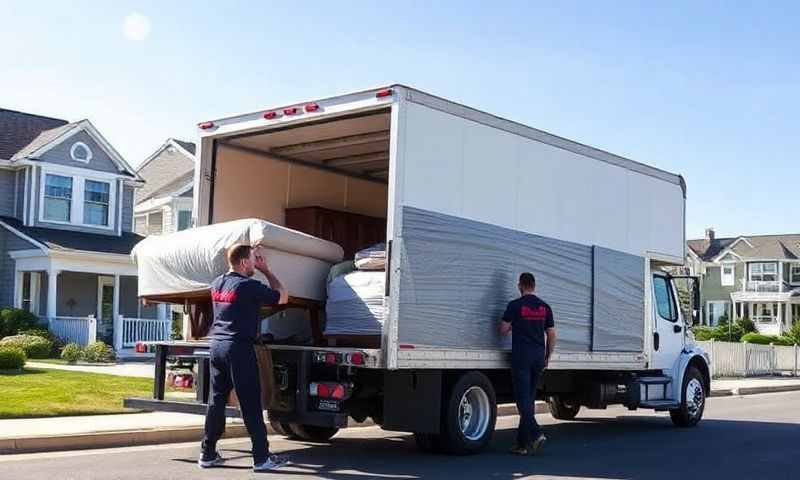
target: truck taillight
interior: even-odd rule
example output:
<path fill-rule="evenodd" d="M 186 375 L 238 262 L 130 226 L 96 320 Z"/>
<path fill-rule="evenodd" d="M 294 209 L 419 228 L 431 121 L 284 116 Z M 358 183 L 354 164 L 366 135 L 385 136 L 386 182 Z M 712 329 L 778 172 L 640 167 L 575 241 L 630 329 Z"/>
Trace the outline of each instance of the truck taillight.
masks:
<path fill-rule="evenodd" d="M 347 393 L 347 389 L 345 385 L 337 383 L 320 383 L 314 382 L 309 385 L 309 394 L 315 397 L 332 399 L 341 400 L 345 398 Z"/>
<path fill-rule="evenodd" d="M 209 121 L 208 122 L 204 122 L 199 124 L 198 126 L 199 128 L 204 130 L 212 128 L 215 126 L 213 122 Z"/>
<path fill-rule="evenodd" d="M 295 107 L 291 107 L 283 109 L 283 113 L 286 115 L 295 115 L 299 113 L 300 112 L 299 108 Z"/>
<path fill-rule="evenodd" d="M 314 112 L 319 110 L 320 108 L 318 104 L 314 103 L 310 103 L 304 106 L 306 112 Z"/>
<path fill-rule="evenodd" d="M 277 118 L 279 116 L 278 112 L 274 111 L 270 111 L 263 114 L 263 116 L 264 118 L 269 120 Z"/>
<path fill-rule="evenodd" d="M 389 97 L 393 95 L 393 90 L 391 89 L 383 89 L 385 90 L 381 90 L 376 93 L 376 98 L 384 98 Z"/>
<path fill-rule="evenodd" d="M 348 355 L 347 361 L 349 364 L 356 365 L 363 365 L 364 363 L 364 354 L 360 352 L 356 352 Z"/>

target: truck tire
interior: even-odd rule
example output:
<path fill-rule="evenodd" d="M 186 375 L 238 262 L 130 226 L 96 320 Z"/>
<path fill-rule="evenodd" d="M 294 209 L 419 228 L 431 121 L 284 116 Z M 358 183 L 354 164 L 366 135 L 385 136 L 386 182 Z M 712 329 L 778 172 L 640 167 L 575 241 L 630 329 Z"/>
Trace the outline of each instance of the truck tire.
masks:
<path fill-rule="evenodd" d="M 415 442 L 419 451 L 425 453 L 441 453 L 442 451 L 440 435 L 436 434 L 414 433 Z"/>
<path fill-rule="evenodd" d="M 549 410 L 553 418 L 561 420 L 574 420 L 581 408 L 580 404 L 571 404 L 566 402 L 558 396 L 550 396 L 547 401 Z"/>
<path fill-rule="evenodd" d="M 442 449 L 447 453 L 459 455 L 475 454 L 481 451 L 489 444 L 495 428 L 497 409 L 495 392 L 491 382 L 482 372 L 470 372 L 461 376 L 451 388 L 444 407 L 441 430 L 439 438 Z"/>
<path fill-rule="evenodd" d="M 310 425 L 303 425 L 292 423 L 289 426 L 292 433 L 299 439 L 307 441 L 322 443 L 328 442 L 337 433 L 339 429 L 335 427 L 322 427 Z"/>
<path fill-rule="evenodd" d="M 676 409 L 670 410 L 670 416 L 672 421 L 675 426 L 684 428 L 696 426 L 702 418 L 704 410 L 707 393 L 704 386 L 705 384 L 703 376 L 697 368 L 693 367 L 689 367 L 684 376 L 681 394 L 681 401 L 680 408 Z"/>
<path fill-rule="evenodd" d="M 292 430 L 290 424 L 271 420 L 269 422 L 271 427 L 275 433 L 285 436 L 290 439 L 297 439 L 300 438 L 296 436 Z"/>

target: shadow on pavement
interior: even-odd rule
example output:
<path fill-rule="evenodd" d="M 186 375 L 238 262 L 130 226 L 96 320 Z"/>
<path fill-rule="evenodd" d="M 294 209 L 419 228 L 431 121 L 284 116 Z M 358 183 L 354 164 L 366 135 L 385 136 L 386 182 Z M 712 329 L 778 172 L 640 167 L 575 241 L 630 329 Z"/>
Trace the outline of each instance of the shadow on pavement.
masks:
<path fill-rule="evenodd" d="M 795 478 L 796 466 L 792 453 L 800 436 L 800 428 L 798 424 L 707 419 L 694 429 L 674 428 L 668 418 L 631 415 L 614 418 L 590 417 L 543 426 L 549 440 L 540 456 L 518 457 L 507 453 L 514 439 L 515 429 L 506 428 L 497 430 L 489 449 L 480 455 L 457 457 L 418 453 L 412 436 L 400 434 L 387 438 L 335 438 L 331 444 L 287 443 L 290 447 L 279 452 L 290 457 L 292 465 L 280 472 L 281 476 L 314 475 L 329 479 L 352 480 L 373 477 L 389 479 L 438 478 L 442 477 L 512 479 L 535 475 L 560 477 L 625 478 L 674 478 L 679 475 L 695 478 L 741 478 L 746 475 L 758 478 Z M 234 458 L 249 457 L 247 450 L 222 450 L 224 456 Z M 775 445 L 784 445 L 787 449 L 776 449 Z"/>

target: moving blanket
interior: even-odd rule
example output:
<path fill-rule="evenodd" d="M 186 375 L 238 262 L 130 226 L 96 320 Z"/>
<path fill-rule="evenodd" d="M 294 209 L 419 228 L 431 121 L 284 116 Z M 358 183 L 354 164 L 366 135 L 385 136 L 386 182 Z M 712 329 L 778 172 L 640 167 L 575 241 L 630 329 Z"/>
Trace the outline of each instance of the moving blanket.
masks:
<path fill-rule="evenodd" d="M 641 351 L 644 331 L 644 265 L 643 258 L 605 249 L 596 251 L 594 247 L 531 234 L 462 218 L 404 206 L 402 213 L 398 323 L 398 342 L 417 345 L 477 349 L 510 349 L 510 338 L 498 335 L 498 324 L 507 302 L 519 296 L 516 286 L 519 274 L 524 271 L 533 271 L 537 280 L 536 293 L 553 308 L 558 337 L 557 351 L 587 352 L 593 350 L 593 340 L 598 341 L 598 351 Z M 606 284 L 595 286 L 595 280 Z M 595 266 L 601 269 L 595 274 Z"/>
<path fill-rule="evenodd" d="M 259 219 L 243 219 L 186 230 L 171 234 L 148 237 L 135 246 L 131 254 L 138 268 L 138 296 L 186 293 L 205 290 L 213 279 L 227 270 L 226 252 L 229 247 L 236 243 L 265 246 L 267 262 L 292 296 L 323 301 L 325 297 L 325 281 L 331 265 L 341 261 L 344 252 L 339 245 Z M 257 272 L 255 278 L 267 284 L 264 276 Z"/>
<path fill-rule="evenodd" d="M 386 312 L 384 304 L 385 271 L 354 271 L 334 278 L 328 285 L 328 297 L 326 307 L 326 324 L 324 334 L 329 335 L 380 335 L 385 318 Z"/>

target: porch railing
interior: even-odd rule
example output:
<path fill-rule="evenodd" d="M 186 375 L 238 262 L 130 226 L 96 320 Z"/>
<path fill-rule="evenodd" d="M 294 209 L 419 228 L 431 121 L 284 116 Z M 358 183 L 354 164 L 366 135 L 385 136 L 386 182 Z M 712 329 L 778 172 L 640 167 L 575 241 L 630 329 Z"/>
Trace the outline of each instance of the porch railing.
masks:
<path fill-rule="evenodd" d="M 89 316 L 85 317 L 52 317 L 48 319 L 49 329 L 53 334 L 68 343 L 77 343 L 84 346 L 96 341 L 97 335 L 97 323 L 94 316 Z"/>
<path fill-rule="evenodd" d="M 145 319 L 124 317 L 120 315 L 120 323 L 122 327 L 121 343 L 123 348 L 129 348 L 134 346 L 138 342 L 144 342 L 167 341 L 171 339 L 172 324 L 172 320 Z"/>
<path fill-rule="evenodd" d="M 791 289 L 787 282 L 781 280 L 771 281 L 749 281 L 745 279 L 741 279 L 741 291 L 755 293 L 781 293 L 790 291 Z"/>

